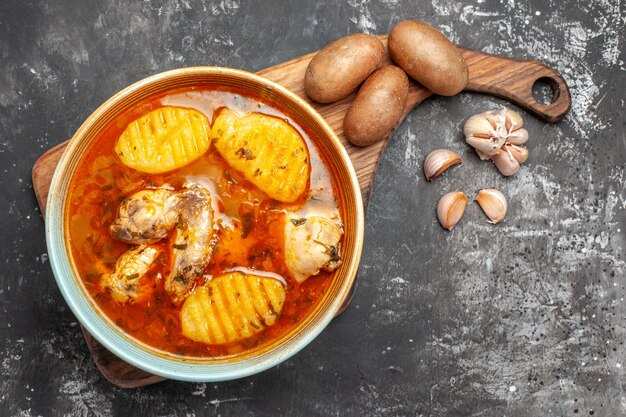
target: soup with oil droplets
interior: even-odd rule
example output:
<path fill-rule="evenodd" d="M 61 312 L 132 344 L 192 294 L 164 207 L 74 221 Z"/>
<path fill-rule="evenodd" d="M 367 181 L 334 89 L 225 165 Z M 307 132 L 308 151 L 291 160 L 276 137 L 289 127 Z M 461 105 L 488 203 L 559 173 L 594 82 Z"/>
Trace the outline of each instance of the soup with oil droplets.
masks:
<path fill-rule="evenodd" d="M 335 271 L 340 267 L 343 224 L 333 177 L 314 141 L 286 112 L 259 99 L 209 85 L 177 90 L 148 100 L 120 115 L 101 132 L 80 161 L 72 181 L 66 213 L 67 237 L 73 263 L 87 290 L 103 314 L 121 330 L 146 345 L 168 353 L 190 357 L 221 358 L 262 348 L 292 331 L 314 310 L 330 285 Z"/>

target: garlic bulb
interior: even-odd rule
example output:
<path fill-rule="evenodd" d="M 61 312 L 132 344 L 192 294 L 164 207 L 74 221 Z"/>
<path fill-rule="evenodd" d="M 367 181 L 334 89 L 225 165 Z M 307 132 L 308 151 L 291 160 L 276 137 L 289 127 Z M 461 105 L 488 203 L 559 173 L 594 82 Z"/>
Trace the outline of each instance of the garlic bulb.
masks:
<path fill-rule="evenodd" d="M 493 189 L 483 189 L 479 191 L 475 200 L 480 206 L 489 219 L 491 223 L 496 224 L 502 221 L 506 215 L 508 206 L 506 198 L 499 190 Z"/>
<path fill-rule="evenodd" d="M 482 160 L 491 159 L 502 174 L 506 176 L 512 175 L 518 172 L 520 164 L 526 161 L 528 154 L 527 149 L 522 146 L 528 139 L 528 131 L 523 128 L 523 120 L 518 113 L 510 109 L 503 108 L 474 115 L 467 120 L 464 126 L 464 133 L 467 143 L 474 148 Z"/>
<path fill-rule="evenodd" d="M 460 220 L 464 213 L 468 199 L 463 192 L 458 191 L 448 193 L 441 197 L 438 203 L 437 210 L 437 216 L 442 226 L 450 232 Z"/>
<path fill-rule="evenodd" d="M 428 154 L 424 162 L 424 171 L 427 182 L 438 176 L 450 167 L 454 165 L 462 163 L 462 160 L 458 154 L 446 149 L 436 149 Z"/>

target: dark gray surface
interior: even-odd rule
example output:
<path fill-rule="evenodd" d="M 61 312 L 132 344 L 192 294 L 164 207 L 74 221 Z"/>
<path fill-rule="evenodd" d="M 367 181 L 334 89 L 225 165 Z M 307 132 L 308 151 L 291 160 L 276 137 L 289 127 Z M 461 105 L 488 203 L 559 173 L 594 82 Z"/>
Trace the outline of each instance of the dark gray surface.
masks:
<path fill-rule="evenodd" d="M 205 416 L 380 416 L 525 416 L 626 415 L 625 373 L 626 361 L 625 336 L 626 126 L 624 113 L 626 17 L 624 0 L 562 1 L 402 1 L 244 2 L 229 0 L 196 2 L 52 1 L 36 2 L 3 0 L 0 6 L 0 416 L 110 415 Z M 117 389 L 101 377 L 92 362 L 76 322 L 57 289 L 47 260 L 43 223 L 31 188 L 30 169 L 41 152 L 71 136 L 91 111 L 119 89 L 146 76 L 167 69 L 204 64 L 229 66 L 255 71 L 315 50 L 341 35 L 361 31 L 385 34 L 396 21 L 418 18 L 437 26 L 463 46 L 523 58 L 538 58 L 560 71 L 570 84 L 574 108 L 562 123 L 550 126 L 523 112 L 530 134 L 530 158 L 517 176 L 505 180 L 490 163 L 480 162 L 462 140 L 461 127 L 467 116 L 505 103 L 477 93 L 429 100 L 412 113 L 398 130 L 381 163 L 367 212 L 366 238 L 356 295 L 350 308 L 301 353 L 274 369 L 244 380 L 215 384 L 191 384 L 171 381 L 136 390 Z M 474 202 L 454 232 L 446 233 L 436 223 L 434 208 L 439 195 L 458 188 L 473 197 L 479 187 L 500 187 L 511 200 L 506 223 L 491 227 Z M 430 184 L 421 175 L 422 159 L 431 150 L 444 145 L 459 152 L 466 162 Z"/>

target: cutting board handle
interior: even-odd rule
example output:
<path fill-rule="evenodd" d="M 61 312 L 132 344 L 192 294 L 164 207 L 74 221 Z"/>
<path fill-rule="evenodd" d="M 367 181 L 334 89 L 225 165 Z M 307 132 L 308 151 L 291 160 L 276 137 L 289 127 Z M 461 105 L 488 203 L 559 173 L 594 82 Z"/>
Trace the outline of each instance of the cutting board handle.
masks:
<path fill-rule="evenodd" d="M 499 97 L 507 100 L 549 122 L 557 122 L 563 119 L 571 106 L 571 99 L 567 84 L 561 75 L 555 70 L 536 60 L 521 60 L 513 58 L 498 56 L 459 48 L 467 61 L 470 69 L 469 83 L 465 90 L 479 92 Z M 533 95 L 533 87 L 538 81 L 547 83 L 551 87 L 553 95 L 551 102 L 546 104 L 538 102 Z"/>

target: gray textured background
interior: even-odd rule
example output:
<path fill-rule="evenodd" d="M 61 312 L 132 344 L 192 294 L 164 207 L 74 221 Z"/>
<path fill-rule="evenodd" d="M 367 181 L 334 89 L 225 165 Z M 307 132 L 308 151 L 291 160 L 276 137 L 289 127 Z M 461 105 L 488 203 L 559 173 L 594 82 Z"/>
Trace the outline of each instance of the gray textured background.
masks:
<path fill-rule="evenodd" d="M 31 1 L 2 0 L 0 7 L 0 416 L 86 416 L 90 415 L 223 416 L 527 416 L 626 415 L 625 373 L 626 361 L 625 245 L 626 217 L 625 32 L 626 8 L 623 0 L 561 1 L 422 1 L 374 0 L 283 2 L 197 1 Z M 523 58 L 537 58 L 560 70 L 570 85 L 574 107 L 562 123 L 550 126 L 523 112 L 530 134 L 530 159 L 514 178 L 502 178 L 491 164 L 481 162 L 463 142 L 460 128 L 467 116 L 505 103 L 476 93 L 427 100 L 404 121 L 383 156 L 367 212 L 366 238 L 358 286 L 352 306 L 300 354 L 272 370 L 243 380 L 216 384 L 166 382 L 133 391 L 116 388 L 101 377 L 91 360 L 76 321 L 54 283 L 46 253 L 43 224 L 32 190 L 30 171 L 35 159 L 45 150 L 71 136 L 85 118 L 114 92 L 143 77 L 168 69 L 204 64 L 229 66 L 254 71 L 318 49 L 337 37 L 354 32 L 386 33 L 398 20 L 417 18 L 434 25 L 463 46 Z M 453 233 L 444 232 L 435 221 L 434 207 L 440 194 L 458 188 L 473 197 L 478 187 L 500 187 L 511 200 L 506 223 L 491 227 L 474 202 Z M 421 173 L 423 158 L 431 149 L 446 146 L 462 154 L 465 164 L 427 185 Z"/>

